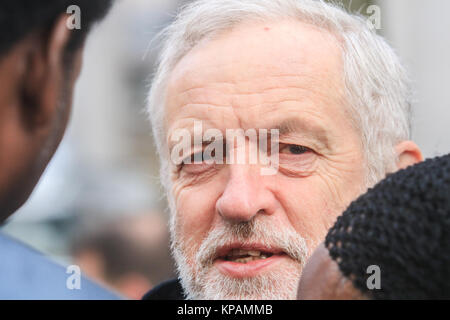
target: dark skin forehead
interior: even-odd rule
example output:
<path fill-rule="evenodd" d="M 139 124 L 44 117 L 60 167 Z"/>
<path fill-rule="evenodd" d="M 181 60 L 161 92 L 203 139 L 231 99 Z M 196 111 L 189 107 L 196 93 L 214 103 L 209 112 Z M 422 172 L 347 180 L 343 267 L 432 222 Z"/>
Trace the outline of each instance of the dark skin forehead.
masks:
<path fill-rule="evenodd" d="M 337 264 L 329 255 L 328 251 L 322 243 L 314 252 L 304 267 L 299 285 L 297 299 L 302 300 L 355 300 L 366 299 L 353 285 L 352 282 L 342 275 Z"/>

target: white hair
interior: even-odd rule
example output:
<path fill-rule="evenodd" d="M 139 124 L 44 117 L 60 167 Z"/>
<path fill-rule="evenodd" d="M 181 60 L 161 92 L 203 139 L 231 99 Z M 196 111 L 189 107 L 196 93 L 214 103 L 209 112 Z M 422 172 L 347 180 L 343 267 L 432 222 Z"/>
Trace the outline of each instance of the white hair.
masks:
<path fill-rule="evenodd" d="M 163 46 L 159 57 L 157 70 L 154 77 L 148 98 L 148 108 L 154 136 L 161 161 L 161 182 L 167 191 L 168 185 L 168 154 L 164 124 L 165 97 L 169 75 L 181 58 L 202 40 L 209 39 L 246 21 L 270 21 L 286 19 L 293 19 L 325 29 L 336 37 L 341 44 L 346 98 L 352 123 L 361 133 L 361 143 L 367 163 L 367 185 L 372 185 L 384 177 L 386 173 L 396 169 L 396 158 L 395 145 L 401 141 L 409 139 L 410 133 L 410 96 L 409 79 L 396 54 L 383 38 L 369 28 L 364 18 L 347 12 L 336 4 L 330 4 L 320 0 L 198 0 L 189 3 L 181 9 L 176 18 L 161 34 Z"/>

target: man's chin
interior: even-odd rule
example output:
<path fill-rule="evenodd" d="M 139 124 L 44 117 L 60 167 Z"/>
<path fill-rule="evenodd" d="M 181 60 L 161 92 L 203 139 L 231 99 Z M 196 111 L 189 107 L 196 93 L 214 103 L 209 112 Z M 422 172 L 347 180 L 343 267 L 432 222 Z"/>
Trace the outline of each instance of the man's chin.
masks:
<path fill-rule="evenodd" d="M 287 257 L 276 257 L 263 268 L 261 265 L 248 267 L 250 271 L 241 269 L 248 266 L 239 266 L 235 269 L 231 271 L 222 265 L 215 263 L 196 277 L 196 280 L 190 283 L 185 283 L 185 288 L 189 298 L 194 299 L 219 300 L 287 300 L 296 298 L 298 282 L 301 274 L 301 268 L 300 264 Z M 254 273 L 254 276 L 241 276 L 245 273 Z"/>

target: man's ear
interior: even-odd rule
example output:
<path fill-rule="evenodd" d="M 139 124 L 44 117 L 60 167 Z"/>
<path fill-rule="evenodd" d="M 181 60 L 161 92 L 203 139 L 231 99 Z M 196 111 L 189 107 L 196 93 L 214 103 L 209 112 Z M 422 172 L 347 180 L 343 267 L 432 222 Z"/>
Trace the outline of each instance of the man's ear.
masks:
<path fill-rule="evenodd" d="M 398 158 L 397 165 L 398 169 L 404 169 L 407 167 L 423 161 L 423 157 L 422 153 L 417 145 L 413 142 L 408 140 L 409 141 L 403 141 L 396 145 L 396 151 Z"/>
<path fill-rule="evenodd" d="M 61 92 L 63 92 L 66 81 L 65 77 L 68 69 L 65 65 L 65 49 L 70 37 L 70 31 L 66 26 L 66 15 L 61 15 L 47 34 L 34 37 L 33 42 L 36 48 L 31 48 L 26 58 L 26 67 L 23 80 L 22 98 L 22 103 L 27 120 L 32 128 L 41 127 L 50 127 L 55 117 L 60 106 Z"/>

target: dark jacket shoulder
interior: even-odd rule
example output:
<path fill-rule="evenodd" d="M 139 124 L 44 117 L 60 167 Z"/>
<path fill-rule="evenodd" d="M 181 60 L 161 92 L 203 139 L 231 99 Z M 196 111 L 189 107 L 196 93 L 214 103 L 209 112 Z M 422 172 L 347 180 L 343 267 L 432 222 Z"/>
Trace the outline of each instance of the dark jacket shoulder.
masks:
<path fill-rule="evenodd" d="M 164 282 L 158 285 L 151 290 L 143 296 L 143 300 L 184 300 L 185 298 L 183 289 L 180 283 L 179 279 L 173 279 Z"/>

